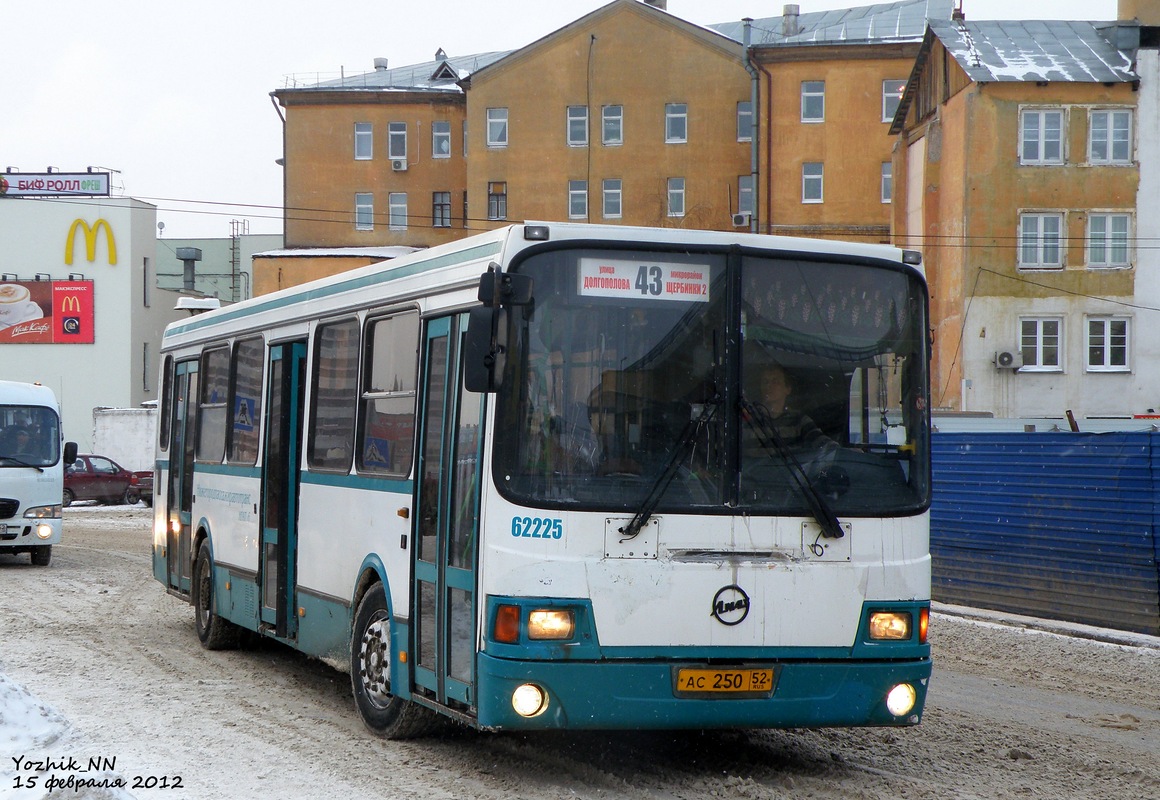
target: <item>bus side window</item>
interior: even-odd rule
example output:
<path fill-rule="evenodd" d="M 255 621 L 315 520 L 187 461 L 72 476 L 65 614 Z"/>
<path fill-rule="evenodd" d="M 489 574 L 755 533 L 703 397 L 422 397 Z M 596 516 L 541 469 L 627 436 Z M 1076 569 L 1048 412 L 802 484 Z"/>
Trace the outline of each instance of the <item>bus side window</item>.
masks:
<path fill-rule="evenodd" d="M 202 371 L 203 379 L 199 400 L 199 427 L 197 443 L 197 460 L 216 463 L 221 461 L 224 453 L 225 443 L 227 401 L 229 374 L 229 350 L 226 346 L 205 351 L 203 356 Z"/>
<path fill-rule="evenodd" d="M 354 426 L 358 381 L 359 351 L 359 321 L 353 318 L 319 326 L 314 345 L 314 371 L 311 398 L 311 426 L 308 460 L 310 468 L 325 470 L 349 471 L 353 452 Z"/>
<path fill-rule="evenodd" d="M 235 344 L 233 355 L 228 434 L 229 440 L 229 462 L 237 464 L 254 465 L 257 459 L 259 426 L 265 346 L 263 338 L 259 336 L 240 340 Z"/>
<path fill-rule="evenodd" d="M 418 357 L 419 317 L 417 313 L 409 313 L 371 320 L 367 326 L 363 380 L 359 411 L 358 466 L 360 471 L 402 476 L 409 475 L 413 458 Z"/>

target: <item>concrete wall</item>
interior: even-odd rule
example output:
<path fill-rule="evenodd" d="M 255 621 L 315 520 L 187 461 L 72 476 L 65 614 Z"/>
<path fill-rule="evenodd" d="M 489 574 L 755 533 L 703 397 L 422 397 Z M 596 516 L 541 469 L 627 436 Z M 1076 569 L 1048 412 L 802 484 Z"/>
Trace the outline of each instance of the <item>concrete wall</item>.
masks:
<path fill-rule="evenodd" d="M 157 408 L 95 408 L 92 413 L 92 452 L 109 457 L 130 471 L 151 470 L 154 464 Z"/>

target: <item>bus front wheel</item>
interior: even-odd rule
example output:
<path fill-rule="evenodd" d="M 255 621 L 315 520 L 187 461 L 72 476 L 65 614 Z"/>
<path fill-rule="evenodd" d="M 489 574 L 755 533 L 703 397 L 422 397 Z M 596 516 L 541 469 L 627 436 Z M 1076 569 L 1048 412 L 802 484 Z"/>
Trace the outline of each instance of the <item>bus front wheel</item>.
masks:
<path fill-rule="evenodd" d="M 31 563 L 36 566 L 47 566 L 51 563 L 52 549 L 51 545 L 35 546 L 31 552 Z"/>
<path fill-rule="evenodd" d="M 383 585 L 377 582 L 366 593 L 357 608 L 351 646 L 351 681 L 356 707 L 361 719 L 371 732 L 388 739 L 403 739 L 418 736 L 430 730 L 435 719 L 431 711 L 391 694 L 391 661 L 390 621 Z"/>
<path fill-rule="evenodd" d="M 238 628 L 234 625 L 216 614 L 214 608 L 213 563 L 208 544 L 203 543 L 199 548 L 195 562 L 191 591 L 191 599 L 195 612 L 195 629 L 202 646 L 209 650 L 217 650 L 235 647 L 238 641 Z"/>

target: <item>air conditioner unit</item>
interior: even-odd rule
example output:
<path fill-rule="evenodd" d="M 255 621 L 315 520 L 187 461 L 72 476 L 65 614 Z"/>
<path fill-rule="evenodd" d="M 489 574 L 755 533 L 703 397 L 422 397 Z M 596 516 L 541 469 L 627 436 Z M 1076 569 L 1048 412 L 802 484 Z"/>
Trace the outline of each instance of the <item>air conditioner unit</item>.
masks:
<path fill-rule="evenodd" d="M 1016 370 L 1023 367 L 1023 357 L 1021 351 L 1017 350 L 996 351 L 993 360 L 994 365 L 999 369 L 1009 369 Z"/>
<path fill-rule="evenodd" d="M 401 172 L 407 170 L 407 159 L 393 159 L 391 163 L 392 170 Z"/>
<path fill-rule="evenodd" d="M 732 214 L 732 223 L 734 227 L 750 227 L 751 214 L 747 212 L 743 213 L 736 213 Z"/>

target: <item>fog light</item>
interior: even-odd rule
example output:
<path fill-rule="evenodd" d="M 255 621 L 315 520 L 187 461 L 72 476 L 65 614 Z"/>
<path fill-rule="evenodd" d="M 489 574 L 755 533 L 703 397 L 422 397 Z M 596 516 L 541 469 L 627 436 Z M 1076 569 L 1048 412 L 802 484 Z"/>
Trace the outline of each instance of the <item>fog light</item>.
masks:
<path fill-rule="evenodd" d="M 545 610 L 534 610 L 529 613 L 528 626 L 528 634 L 530 639 L 537 640 L 562 640 L 571 639 L 575 630 L 574 613 L 570 610 L 543 609 Z"/>
<path fill-rule="evenodd" d="M 534 717 L 542 713 L 548 706 L 546 691 L 533 684 L 523 684 L 514 691 L 512 697 L 512 704 L 515 711 L 520 715 L 526 718 Z"/>
<path fill-rule="evenodd" d="M 41 523 L 37 526 L 36 531 L 37 536 L 42 539 L 50 539 L 53 535 L 53 529 L 51 525 Z"/>
<path fill-rule="evenodd" d="M 892 715 L 900 717 L 909 714 L 914 707 L 917 699 L 916 689 L 909 684 L 900 684 L 893 687 L 888 694 L 886 700 L 887 709 Z"/>
<path fill-rule="evenodd" d="M 911 614 L 907 612 L 895 612 L 879 611 L 871 613 L 869 621 L 869 635 L 871 640 L 907 640 L 911 638 Z"/>

